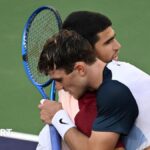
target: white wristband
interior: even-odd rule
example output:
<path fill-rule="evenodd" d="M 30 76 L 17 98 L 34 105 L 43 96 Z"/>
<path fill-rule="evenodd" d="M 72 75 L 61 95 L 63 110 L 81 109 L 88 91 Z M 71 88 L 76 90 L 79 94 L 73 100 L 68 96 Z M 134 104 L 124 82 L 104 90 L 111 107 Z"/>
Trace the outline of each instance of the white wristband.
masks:
<path fill-rule="evenodd" d="M 52 120 L 52 125 L 54 125 L 54 126 L 57 130 L 63 139 L 64 139 L 64 136 L 65 134 L 70 128 L 75 127 L 74 123 L 72 122 L 68 115 L 65 111 L 66 110 L 59 110 L 54 116 Z"/>
<path fill-rule="evenodd" d="M 43 104 L 46 99 L 41 99 L 40 102 L 40 104 Z"/>

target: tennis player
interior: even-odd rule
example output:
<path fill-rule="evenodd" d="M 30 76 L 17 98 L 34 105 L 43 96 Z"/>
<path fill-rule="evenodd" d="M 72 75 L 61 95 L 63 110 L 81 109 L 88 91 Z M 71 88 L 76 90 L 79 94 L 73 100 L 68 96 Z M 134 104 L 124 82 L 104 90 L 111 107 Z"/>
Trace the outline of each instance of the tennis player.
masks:
<path fill-rule="evenodd" d="M 112 27 L 112 34 L 110 38 L 114 39 L 116 42 L 116 48 L 106 47 L 104 45 L 104 41 L 99 42 L 100 37 L 100 33 L 106 29 L 107 28 L 112 26 L 112 24 L 111 20 L 107 17 L 99 13 L 84 11 L 78 11 L 70 14 L 66 19 L 63 24 L 63 28 L 71 30 L 74 30 L 78 32 L 83 36 L 88 39 L 94 48 L 98 55 L 103 61 L 108 62 L 112 60 L 113 59 L 118 59 L 118 54 L 120 46 L 118 42 L 115 38 L 115 32 Z M 59 101 L 61 101 L 63 107 L 69 115 L 74 122 L 74 118 L 79 110 L 78 103 L 78 101 L 72 96 L 67 92 L 63 91 L 65 90 L 60 90 L 61 86 L 56 82 L 57 89 L 59 89 Z M 84 133 L 88 133 L 88 136 L 91 131 L 92 122 L 96 115 L 96 113 L 87 113 L 86 109 L 84 109 L 88 107 L 84 107 L 77 116 L 76 119 L 76 123 L 78 128 Z M 87 127 L 83 126 L 81 122 L 84 122 L 84 117 L 80 117 L 85 115 L 84 114 L 88 115 L 89 121 L 88 119 Z M 48 126 L 44 128 L 40 134 L 40 137 L 45 134 L 45 130 L 49 130 Z M 118 147 L 122 147 L 122 144 L 118 144 Z M 96 106 L 95 103 L 94 104 L 89 106 Z M 106 42 L 107 39 L 102 39 Z M 96 109 L 96 107 L 92 108 L 90 109 Z M 96 101 L 91 101 L 92 103 Z M 93 24 L 96 23 L 97 21 L 97 24 Z M 79 104 L 82 105 L 82 104 L 83 103 Z M 86 25 L 88 24 L 89 26 Z"/>

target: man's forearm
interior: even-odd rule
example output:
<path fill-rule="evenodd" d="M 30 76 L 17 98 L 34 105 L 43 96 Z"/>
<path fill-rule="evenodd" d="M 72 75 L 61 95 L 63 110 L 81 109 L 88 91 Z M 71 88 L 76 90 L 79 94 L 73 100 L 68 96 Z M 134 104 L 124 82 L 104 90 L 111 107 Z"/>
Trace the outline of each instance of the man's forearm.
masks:
<path fill-rule="evenodd" d="M 90 137 L 88 137 L 86 136 L 77 129 L 74 124 L 71 120 L 68 115 L 65 111 L 61 109 L 55 114 L 52 120 L 52 123 L 56 128 L 60 134 L 63 139 L 65 139 L 65 140 L 69 147 L 73 150 L 114 150 L 114 149 L 119 137 L 119 134 L 112 132 L 108 132 L 92 131 L 92 133 Z"/>
<path fill-rule="evenodd" d="M 91 145 L 89 143 L 89 138 L 85 135 L 80 132 L 75 128 L 72 128 L 68 130 L 65 135 L 64 138 L 65 141 L 71 150 L 94 150 L 88 147 Z"/>
<path fill-rule="evenodd" d="M 70 128 L 66 133 L 64 137 L 64 139 L 71 150 L 114 150 L 119 137 L 116 133 L 104 132 L 98 132 L 92 131 L 92 134 L 90 138 L 85 135 L 82 133 L 76 128 Z"/>
<path fill-rule="evenodd" d="M 58 111 L 55 115 L 52 120 L 52 123 L 58 131 L 62 138 L 65 139 L 66 142 L 70 148 L 70 149 L 75 150 L 88 150 L 89 138 L 83 134 L 78 130 L 77 129 L 74 124 L 68 116 L 68 114 L 63 110 L 59 110 L 61 111 Z"/>

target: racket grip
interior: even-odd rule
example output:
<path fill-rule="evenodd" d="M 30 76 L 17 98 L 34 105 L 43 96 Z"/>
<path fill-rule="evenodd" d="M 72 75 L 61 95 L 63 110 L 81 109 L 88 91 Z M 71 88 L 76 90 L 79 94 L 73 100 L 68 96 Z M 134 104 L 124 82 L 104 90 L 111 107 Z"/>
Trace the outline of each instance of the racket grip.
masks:
<path fill-rule="evenodd" d="M 51 139 L 50 138 L 51 142 L 52 150 L 61 150 L 61 138 L 58 132 L 54 126 L 52 125 L 50 125 L 50 133 L 51 137 L 50 135 Z M 55 81 L 52 81 L 50 93 L 50 100 L 55 100 Z"/>
<path fill-rule="evenodd" d="M 53 80 L 51 85 L 50 96 L 50 100 L 55 100 L 55 95 L 56 91 L 55 86 L 55 81 Z"/>

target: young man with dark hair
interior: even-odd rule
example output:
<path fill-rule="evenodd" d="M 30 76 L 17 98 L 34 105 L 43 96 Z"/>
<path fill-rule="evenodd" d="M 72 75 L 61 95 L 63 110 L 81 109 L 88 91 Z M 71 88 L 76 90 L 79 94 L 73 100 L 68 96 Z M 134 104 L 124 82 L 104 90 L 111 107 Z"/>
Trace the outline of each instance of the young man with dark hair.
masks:
<path fill-rule="evenodd" d="M 58 35 L 54 36 L 51 40 L 47 42 L 44 48 L 39 61 L 39 70 L 44 73 L 50 75 L 53 79 L 62 84 L 63 89 L 67 91 L 71 94 L 77 99 L 82 98 L 85 92 L 90 91 L 96 91 L 96 98 L 97 110 L 98 114 L 93 124 L 91 136 L 89 138 L 77 130 L 65 112 L 62 108 L 61 104 L 56 102 L 50 102 L 51 106 L 48 110 L 45 102 L 39 106 L 41 113 L 41 119 L 46 123 L 52 123 L 57 129 L 61 135 L 65 140 L 71 149 L 100 150 L 108 149 L 110 150 L 114 148 L 120 136 L 128 134 L 134 123 L 136 118 L 136 128 L 139 128 L 145 132 L 145 134 L 148 129 L 148 125 L 145 129 L 141 124 L 143 121 L 146 125 L 149 121 L 144 118 L 144 114 L 142 113 L 137 117 L 138 113 L 138 109 L 136 103 L 137 102 L 140 111 L 144 108 L 148 113 L 147 103 L 150 96 L 150 76 L 140 70 L 134 66 L 124 62 L 111 62 L 107 64 L 102 61 L 97 59 L 92 47 L 87 40 L 82 37 L 78 34 L 72 31 L 66 31 L 61 31 Z M 149 135 L 148 133 L 144 135 L 147 137 L 147 145 L 149 142 Z M 61 118 L 65 124 L 61 124 L 59 121 Z M 56 108 L 54 112 L 54 106 L 57 106 L 57 110 Z"/>
<path fill-rule="evenodd" d="M 102 47 L 101 49 L 101 43 L 105 44 L 108 44 L 106 42 L 111 42 L 111 40 L 116 40 L 117 43 L 117 41 L 115 38 L 116 35 L 112 27 L 112 23 L 110 19 L 106 16 L 100 13 L 93 12 L 87 11 L 77 11 L 72 13 L 64 20 L 62 28 L 64 29 L 77 31 L 76 32 L 78 33 L 88 40 L 94 49 L 96 53 L 98 58 L 105 62 L 109 62 L 115 59 L 118 59 L 118 54 L 119 48 L 108 50 L 106 48 L 106 50 Z M 113 33 L 112 38 L 107 41 L 104 42 L 104 43 L 101 40 L 100 34 L 104 31 L 108 32 L 105 30 L 109 28 L 111 28 L 111 29 Z"/>

